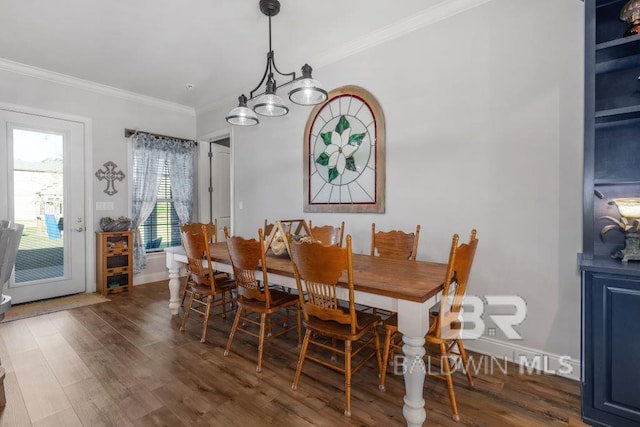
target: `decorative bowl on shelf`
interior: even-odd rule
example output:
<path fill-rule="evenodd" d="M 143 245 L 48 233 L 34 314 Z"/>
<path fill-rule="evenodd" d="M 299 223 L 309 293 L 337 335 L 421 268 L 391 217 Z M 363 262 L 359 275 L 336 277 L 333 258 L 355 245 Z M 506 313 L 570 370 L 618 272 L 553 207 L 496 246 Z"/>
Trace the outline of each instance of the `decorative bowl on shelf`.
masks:
<path fill-rule="evenodd" d="M 131 219 L 124 217 L 120 217 L 116 219 L 113 219 L 109 217 L 103 217 L 100 221 L 100 227 L 102 231 L 109 232 L 122 231 L 126 231 L 130 229 L 131 225 Z"/>
<path fill-rule="evenodd" d="M 615 204 L 621 216 L 630 219 L 640 219 L 640 198 L 613 198 L 610 203 Z"/>

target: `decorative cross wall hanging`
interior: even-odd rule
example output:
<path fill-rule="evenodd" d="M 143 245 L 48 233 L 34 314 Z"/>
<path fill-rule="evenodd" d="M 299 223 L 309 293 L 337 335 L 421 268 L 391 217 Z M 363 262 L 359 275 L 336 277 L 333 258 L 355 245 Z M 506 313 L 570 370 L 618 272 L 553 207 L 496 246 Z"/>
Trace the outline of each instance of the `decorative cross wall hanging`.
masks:
<path fill-rule="evenodd" d="M 121 181 L 125 178 L 125 174 L 121 171 L 114 170 L 118 167 L 113 161 L 109 161 L 103 164 L 105 168 L 104 170 L 100 169 L 96 171 L 95 175 L 100 181 L 105 180 L 107 181 L 107 186 L 104 192 L 110 195 L 117 193 L 114 185 L 114 181 Z"/>

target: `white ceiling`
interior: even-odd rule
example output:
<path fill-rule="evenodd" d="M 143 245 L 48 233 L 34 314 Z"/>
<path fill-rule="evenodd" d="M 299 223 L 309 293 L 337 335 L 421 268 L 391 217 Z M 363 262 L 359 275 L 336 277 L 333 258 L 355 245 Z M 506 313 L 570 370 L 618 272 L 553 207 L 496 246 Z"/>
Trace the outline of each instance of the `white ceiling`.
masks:
<path fill-rule="evenodd" d="M 13 61 L 195 108 L 246 94 L 256 86 L 264 70 L 268 48 L 268 18 L 259 11 L 258 0 L 109 0 L 2 0 L 0 34 L 0 57 Z M 325 57 L 344 44 L 406 19 L 447 0 L 405 0 L 392 2 L 388 0 L 281 0 L 281 12 L 272 19 L 273 47 L 278 68 L 283 72 L 297 71 L 306 61 L 314 67 L 313 59 Z M 186 88 L 187 83 L 196 85 L 190 92 Z M 313 75 L 322 81 L 321 72 Z"/>

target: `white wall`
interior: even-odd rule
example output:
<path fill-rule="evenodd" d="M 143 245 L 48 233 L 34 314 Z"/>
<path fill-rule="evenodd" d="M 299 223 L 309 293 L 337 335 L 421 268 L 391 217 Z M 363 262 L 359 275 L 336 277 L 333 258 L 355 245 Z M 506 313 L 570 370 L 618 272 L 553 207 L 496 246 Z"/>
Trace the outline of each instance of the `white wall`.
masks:
<path fill-rule="evenodd" d="M 468 292 L 475 295 L 516 294 L 527 301 L 528 316 L 517 329 L 524 339 L 515 343 L 530 349 L 579 358 L 580 312 L 579 276 L 576 260 L 581 244 L 583 72 L 583 3 L 577 0 L 496 0 L 313 71 L 329 89 L 349 84 L 361 85 L 375 95 L 383 107 L 387 126 L 386 214 L 303 214 L 302 161 L 303 131 L 310 109 L 294 106 L 287 117 L 262 120 L 260 126 L 234 129 L 232 144 L 234 176 L 234 232 L 252 236 L 265 220 L 305 217 L 317 224 L 346 222 L 347 232 L 353 236 L 355 252 L 368 252 L 372 221 L 381 229 L 422 227 L 418 259 L 446 261 L 452 234 L 459 233 L 466 239 L 471 228 L 477 228 L 480 241 Z M 224 117 L 233 105 L 197 114 L 198 136 L 225 128 Z"/>
<path fill-rule="evenodd" d="M 91 197 L 86 197 L 86 205 L 87 231 L 90 235 L 99 230 L 98 223 L 101 216 L 129 216 L 129 181 L 131 177 L 128 164 L 129 142 L 124 137 L 124 128 L 138 128 L 146 131 L 192 139 L 195 137 L 195 115 L 190 113 L 106 95 L 50 81 L 0 69 L 0 103 L 11 104 L 59 113 L 85 117 L 91 119 L 92 128 L 91 143 L 92 160 L 85 170 L 92 182 Z M 106 161 L 114 161 L 126 175 L 125 180 L 116 183 L 117 194 L 110 196 L 103 192 L 107 183 L 92 176 Z M 87 291 L 95 291 L 95 241 L 89 238 L 87 248 Z M 95 211 L 95 202 L 114 202 L 114 210 L 109 212 Z M 152 263 L 154 269 L 166 274 L 164 261 Z"/>

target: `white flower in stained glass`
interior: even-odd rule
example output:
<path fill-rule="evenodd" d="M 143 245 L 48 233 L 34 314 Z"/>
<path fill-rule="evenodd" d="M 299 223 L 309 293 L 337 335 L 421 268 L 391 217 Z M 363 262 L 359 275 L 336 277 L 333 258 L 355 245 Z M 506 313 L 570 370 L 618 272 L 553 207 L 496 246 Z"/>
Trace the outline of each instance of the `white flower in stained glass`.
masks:
<path fill-rule="evenodd" d="M 358 149 L 366 133 L 354 134 L 352 136 L 350 125 L 345 116 L 341 116 L 336 127 L 335 131 L 320 134 L 326 146 L 324 151 L 316 160 L 317 163 L 328 167 L 328 178 L 330 182 L 342 175 L 345 169 L 356 171 L 357 169 L 353 156 Z"/>

